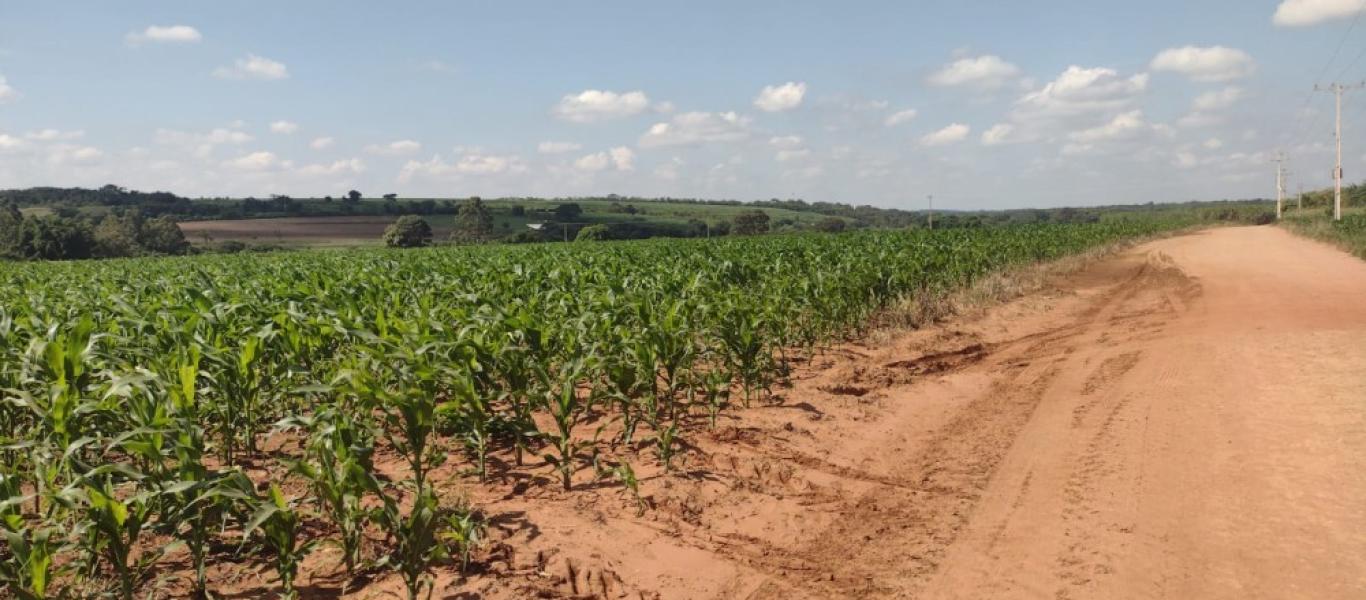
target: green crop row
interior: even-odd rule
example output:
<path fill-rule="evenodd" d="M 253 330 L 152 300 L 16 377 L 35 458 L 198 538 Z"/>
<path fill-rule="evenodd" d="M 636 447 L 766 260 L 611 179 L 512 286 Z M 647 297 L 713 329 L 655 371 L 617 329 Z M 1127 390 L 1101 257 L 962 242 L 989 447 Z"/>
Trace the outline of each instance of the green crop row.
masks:
<path fill-rule="evenodd" d="M 1098 223 L 939 231 L 869 232 L 688 241 L 288 253 L 264 256 L 219 256 L 0 266 L 0 533 L 0 582 L 22 598 L 80 597 L 103 593 L 130 599 L 146 585 L 163 547 L 148 540 L 172 538 L 187 552 L 197 596 L 211 587 L 206 567 L 225 550 L 269 556 L 279 576 L 281 595 L 292 598 L 300 563 L 319 541 L 340 547 L 347 571 L 393 569 L 415 598 L 430 586 L 430 568 L 439 561 L 463 562 L 481 534 L 479 510 L 444 495 L 430 475 L 453 455 L 471 479 L 487 477 L 490 453 L 500 453 L 522 469 L 544 469 L 570 490 L 604 443 L 639 444 L 670 470 L 689 430 L 713 424 L 728 407 L 765 397 L 789 357 L 861 332 L 875 312 L 904 297 L 953 289 L 995 270 L 1057 257 L 1106 243 L 1190 225 L 1185 219 L 1155 218 Z M 261 446 L 279 431 L 299 441 L 279 464 L 299 486 L 262 485 L 243 466 L 273 459 Z M 402 471 L 381 477 L 374 466 L 377 449 L 402 459 Z M 617 477 L 633 490 L 637 484 L 629 463 L 616 466 Z M 327 524 L 323 540 L 302 533 L 308 520 Z"/>

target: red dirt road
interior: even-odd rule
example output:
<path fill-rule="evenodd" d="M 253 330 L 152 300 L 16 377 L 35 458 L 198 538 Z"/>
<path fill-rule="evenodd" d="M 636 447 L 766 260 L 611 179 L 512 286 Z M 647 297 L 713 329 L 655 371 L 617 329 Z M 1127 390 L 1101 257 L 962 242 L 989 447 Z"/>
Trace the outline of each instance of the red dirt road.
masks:
<path fill-rule="evenodd" d="M 1102 304 L 1100 318 L 1084 323 L 1079 343 L 1052 360 L 1060 368 L 925 589 L 925 598 L 1366 598 L 1366 263 L 1270 227 L 1216 230 L 1152 243 L 1129 255 L 1171 271 L 1168 276 L 1134 275 L 1142 285 L 1124 284 Z"/>

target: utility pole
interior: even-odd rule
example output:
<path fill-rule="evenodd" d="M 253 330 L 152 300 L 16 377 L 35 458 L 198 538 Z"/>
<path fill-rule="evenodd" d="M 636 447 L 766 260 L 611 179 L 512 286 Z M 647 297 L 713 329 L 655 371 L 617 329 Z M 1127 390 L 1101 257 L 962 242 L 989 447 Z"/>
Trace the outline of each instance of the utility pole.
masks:
<path fill-rule="evenodd" d="M 933 195 L 931 194 L 927 196 L 929 209 L 928 212 L 928 228 L 933 231 L 934 223 Z"/>
<path fill-rule="evenodd" d="M 1342 95 L 1346 90 L 1362 88 L 1366 82 L 1344 85 L 1335 82 L 1325 87 L 1315 85 L 1315 91 L 1331 91 L 1335 96 L 1336 123 L 1335 132 L 1337 151 L 1337 159 L 1334 171 L 1335 190 L 1334 197 L 1334 221 L 1341 221 L 1342 214 L 1341 186 L 1342 182 L 1342 133 L 1341 110 Z"/>
<path fill-rule="evenodd" d="M 1277 191 L 1276 214 L 1277 221 L 1281 219 L 1283 215 L 1283 211 L 1285 190 L 1284 179 L 1285 173 L 1284 166 L 1285 158 L 1283 152 L 1279 151 L 1273 161 L 1276 165 L 1276 185 Z"/>
<path fill-rule="evenodd" d="M 1298 182 L 1297 187 L 1297 213 L 1303 210 L 1303 184 Z"/>

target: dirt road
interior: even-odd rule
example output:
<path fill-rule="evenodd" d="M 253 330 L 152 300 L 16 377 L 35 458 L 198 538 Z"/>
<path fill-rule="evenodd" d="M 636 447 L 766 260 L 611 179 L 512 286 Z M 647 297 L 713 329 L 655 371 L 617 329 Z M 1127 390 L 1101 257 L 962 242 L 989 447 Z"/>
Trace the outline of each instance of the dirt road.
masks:
<path fill-rule="evenodd" d="M 527 583 L 508 588 L 506 576 L 482 590 L 490 596 L 514 596 L 532 591 L 616 597 L 788 599 L 793 598 L 1366 598 L 1366 262 L 1271 227 L 1221 229 L 1152 242 L 1055 281 L 1045 290 L 968 319 L 833 352 L 800 369 L 778 404 L 747 410 L 690 451 L 692 479 L 647 476 L 643 488 L 656 509 L 636 519 L 608 492 L 594 500 L 535 499 L 502 509 L 525 509 L 536 535 L 513 534 L 508 543 L 536 550 Z"/>

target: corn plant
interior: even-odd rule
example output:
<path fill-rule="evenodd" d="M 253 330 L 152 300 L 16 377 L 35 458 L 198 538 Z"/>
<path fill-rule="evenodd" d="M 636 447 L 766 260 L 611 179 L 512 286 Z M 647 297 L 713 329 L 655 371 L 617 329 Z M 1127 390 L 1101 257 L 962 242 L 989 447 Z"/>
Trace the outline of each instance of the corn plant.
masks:
<path fill-rule="evenodd" d="M 555 425 L 555 431 L 549 436 L 556 454 L 544 454 L 544 460 L 559 472 L 564 490 L 571 490 L 575 456 L 586 443 L 574 437 L 574 430 L 584 413 L 591 409 L 592 397 L 581 398 L 577 388 L 586 365 L 579 359 L 563 366 L 557 388 L 546 398 L 546 405 Z"/>
<path fill-rule="evenodd" d="M 300 537 L 302 515 L 294 504 L 287 500 L 278 486 L 272 483 L 267 498 L 252 498 L 251 503 L 254 510 L 251 518 L 245 525 L 243 534 L 244 540 L 259 531 L 263 542 L 273 553 L 274 565 L 281 584 L 280 598 L 293 599 L 298 597 L 294 582 L 301 562 L 315 546 L 315 541 L 301 542 Z"/>
<path fill-rule="evenodd" d="M 339 543 L 347 575 L 354 575 L 360 559 L 365 526 L 375 511 L 365 507 L 366 497 L 377 497 L 382 493 L 373 468 L 374 435 L 367 423 L 346 411 L 325 407 L 312 415 L 288 418 L 280 423 L 281 428 L 298 427 L 310 433 L 303 458 L 287 461 L 291 471 L 307 480 L 321 512 L 340 532 Z"/>

